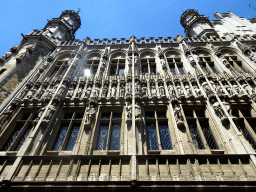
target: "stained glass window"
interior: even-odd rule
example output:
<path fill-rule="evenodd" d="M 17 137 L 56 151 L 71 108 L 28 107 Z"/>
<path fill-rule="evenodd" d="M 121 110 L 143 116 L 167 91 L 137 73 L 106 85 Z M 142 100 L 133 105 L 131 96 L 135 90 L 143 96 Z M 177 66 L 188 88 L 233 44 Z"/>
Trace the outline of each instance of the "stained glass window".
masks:
<path fill-rule="evenodd" d="M 218 149 L 218 146 L 214 138 L 210 128 L 209 125 L 208 121 L 203 121 L 205 122 L 200 122 L 202 129 L 204 135 L 208 145 L 210 148 L 211 149 Z"/>
<path fill-rule="evenodd" d="M 2 147 L 2 151 L 7 151 L 11 146 L 15 140 L 22 129 L 23 127 L 23 125 L 16 125 L 16 127 L 13 132 L 12 134 L 6 142 L 3 148 Z"/>
<path fill-rule="evenodd" d="M 113 66 L 111 66 L 110 73 L 111 77 L 112 76 L 116 74 L 117 67 Z"/>
<path fill-rule="evenodd" d="M 120 142 L 121 128 L 121 124 L 119 123 L 115 124 L 113 124 L 112 127 L 111 134 L 110 149 L 111 150 L 119 150 L 120 148 Z"/>
<path fill-rule="evenodd" d="M 27 129 L 25 133 L 19 142 L 15 149 L 15 151 L 19 151 L 22 146 L 24 143 L 26 139 L 31 131 L 33 126 L 31 125 L 33 124 L 29 124 Z"/>
<path fill-rule="evenodd" d="M 164 150 L 171 150 L 172 148 L 172 146 L 170 138 L 169 131 L 167 123 L 159 123 L 159 127 L 160 137 L 162 148 Z"/>
<path fill-rule="evenodd" d="M 162 119 L 160 118 L 166 118 L 166 112 L 157 112 L 157 118 L 158 118 Z"/>
<path fill-rule="evenodd" d="M 159 149 L 158 144 L 157 137 L 156 128 L 155 124 L 151 124 L 146 126 L 147 133 L 148 149 L 149 150 L 157 150 Z"/>
<path fill-rule="evenodd" d="M 104 112 L 103 114 L 102 112 L 102 116 L 101 119 L 110 119 L 110 114 L 112 113 L 108 112 Z"/>
<path fill-rule="evenodd" d="M 68 151 L 72 151 L 76 141 L 80 128 L 80 125 L 76 124 L 77 125 L 73 125 L 72 128 L 71 133 L 69 137 L 69 141 L 68 139 L 66 150 Z"/>
<path fill-rule="evenodd" d="M 52 150 L 54 151 L 58 151 L 61 150 L 62 145 L 64 141 L 66 134 L 68 130 L 68 125 L 62 125 L 59 133 L 56 140 L 54 145 L 53 146 Z"/>
<path fill-rule="evenodd" d="M 100 126 L 98 140 L 97 146 L 97 150 L 106 150 L 107 139 L 108 135 L 109 124 L 107 123 L 101 123 Z"/>
<path fill-rule="evenodd" d="M 114 111 L 113 115 L 113 119 L 121 119 L 122 117 L 122 113 L 115 113 Z"/>
<path fill-rule="evenodd" d="M 204 149 L 204 145 L 203 144 L 199 133 L 196 125 L 195 122 L 188 122 L 188 126 L 191 134 L 192 139 L 194 144 L 197 149 Z"/>
<path fill-rule="evenodd" d="M 154 111 L 147 111 L 146 114 L 146 119 L 154 119 L 155 118 Z"/>

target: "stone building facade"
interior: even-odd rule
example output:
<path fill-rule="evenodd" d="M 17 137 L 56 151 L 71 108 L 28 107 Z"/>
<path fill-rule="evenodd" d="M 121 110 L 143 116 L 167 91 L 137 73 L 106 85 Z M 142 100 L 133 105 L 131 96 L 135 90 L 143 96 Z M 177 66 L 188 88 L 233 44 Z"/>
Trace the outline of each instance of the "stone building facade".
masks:
<path fill-rule="evenodd" d="M 208 190 L 254 189 L 256 185 L 256 160 L 255 156 L 256 142 L 256 63 L 256 18 L 250 19 L 241 18 L 230 12 L 223 14 L 215 13 L 216 20 L 212 21 L 194 10 L 186 10 L 181 16 L 180 24 L 184 27 L 187 38 L 180 35 L 176 37 L 142 38 L 138 39 L 134 36 L 118 39 L 91 39 L 87 37 L 83 40 L 76 40 L 74 34 L 82 23 L 77 12 L 66 10 L 57 18 L 50 19 L 42 31 L 35 30 L 24 36 L 21 43 L 13 47 L 0 58 L 1 65 L 0 74 L 0 186 L 9 190 L 33 190 L 44 191 L 68 190 L 72 191 L 87 190 Z"/>

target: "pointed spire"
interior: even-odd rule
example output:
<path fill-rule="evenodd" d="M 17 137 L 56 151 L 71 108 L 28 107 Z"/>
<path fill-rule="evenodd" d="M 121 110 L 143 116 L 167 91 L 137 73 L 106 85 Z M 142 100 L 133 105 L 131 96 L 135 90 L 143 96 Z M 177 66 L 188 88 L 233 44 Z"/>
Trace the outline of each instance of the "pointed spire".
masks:
<path fill-rule="evenodd" d="M 137 38 L 133 35 L 132 35 L 129 40 L 130 45 L 132 42 L 137 43 Z"/>

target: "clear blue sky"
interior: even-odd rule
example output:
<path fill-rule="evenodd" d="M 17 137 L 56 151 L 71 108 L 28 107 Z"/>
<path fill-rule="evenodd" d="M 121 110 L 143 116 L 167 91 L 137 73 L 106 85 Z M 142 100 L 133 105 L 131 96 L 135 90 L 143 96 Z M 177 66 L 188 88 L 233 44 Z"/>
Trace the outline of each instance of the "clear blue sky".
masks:
<path fill-rule="evenodd" d="M 9 51 L 11 47 L 19 43 L 22 39 L 21 33 L 27 34 L 33 29 L 42 29 L 47 22 L 47 19 L 56 18 L 60 15 L 62 10 L 73 10 L 77 11 L 79 6 L 81 10 L 80 14 L 82 23 L 81 27 L 76 33 L 76 39 L 83 39 L 88 35 L 91 39 L 116 38 L 128 38 L 134 34 L 137 38 L 144 37 L 175 37 L 179 33 L 184 35 L 184 30 L 180 24 L 180 14 L 187 9 L 196 9 L 199 13 L 208 16 L 211 20 L 215 19 L 213 16 L 214 12 L 224 13 L 230 11 L 241 17 L 249 18 L 250 19 L 256 16 L 256 10 L 249 8 L 249 4 L 256 8 L 256 0 L 153 0 L 74 0 L 2 0 L 0 7 L 0 36 L 0 58 L 4 52 Z"/>

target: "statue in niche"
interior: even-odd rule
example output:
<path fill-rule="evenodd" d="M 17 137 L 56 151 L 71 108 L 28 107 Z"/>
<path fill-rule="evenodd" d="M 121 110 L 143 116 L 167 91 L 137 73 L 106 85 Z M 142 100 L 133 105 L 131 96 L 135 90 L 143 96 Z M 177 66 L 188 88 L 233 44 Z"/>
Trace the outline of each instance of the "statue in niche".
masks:
<path fill-rule="evenodd" d="M 138 80 L 135 84 L 135 93 L 139 93 L 140 92 L 140 88 Z"/>
<path fill-rule="evenodd" d="M 106 60 L 104 59 L 102 59 L 102 66 L 105 67 L 106 67 Z"/>
<path fill-rule="evenodd" d="M 249 85 L 245 83 L 242 85 L 242 86 L 249 95 L 251 95 L 255 93 L 252 87 Z"/>
<path fill-rule="evenodd" d="M 91 92 L 92 88 L 90 84 L 89 83 L 87 90 L 85 91 L 85 95 L 86 97 L 90 97 Z"/>
<path fill-rule="evenodd" d="M 188 83 L 186 83 L 184 87 L 185 87 L 186 92 L 188 96 L 192 95 L 192 91 Z"/>
<path fill-rule="evenodd" d="M 131 82 L 128 82 L 127 90 L 127 94 L 131 94 L 132 90 L 132 86 Z"/>
<path fill-rule="evenodd" d="M 193 89 L 194 89 L 197 96 L 203 95 L 202 94 L 200 88 L 196 85 L 198 84 L 193 84 Z"/>
<path fill-rule="evenodd" d="M 175 95 L 175 93 L 174 86 L 170 83 L 168 87 L 169 94 L 171 95 Z"/>
<path fill-rule="evenodd" d="M 125 89 L 124 84 L 121 84 L 119 95 L 119 97 L 124 97 L 125 91 Z"/>
<path fill-rule="evenodd" d="M 111 97 L 114 98 L 115 98 L 117 89 L 114 84 L 113 86 L 112 84 L 111 93 Z"/>
<path fill-rule="evenodd" d="M 211 101 L 213 104 L 213 108 L 218 117 L 220 118 L 222 123 L 225 124 L 229 123 L 228 122 L 228 119 L 225 114 L 219 103 L 219 102 L 216 101 L 216 99 L 212 99 L 212 101 Z M 226 108 L 227 106 L 226 110 L 230 110 L 230 105 L 224 101 L 222 103 Z"/>
<path fill-rule="evenodd" d="M 211 84 L 214 90 L 215 92 L 217 88 L 215 83 L 212 81 L 210 81 Z"/>
<path fill-rule="evenodd" d="M 234 95 L 234 93 L 233 89 L 229 86 L 227 82 L 224 82 L 224 87 L 227 91 L 229 94 L 229 95 L 233 96 L 231 95 Z"/>
<path fill-rule="evenodd" d="M 207 83 L 208 82 L 204 82 L 203 84 L 202 82 L 202 85 L 207 95 L 213 94 L 213 91 L 212 91 Z"/>
<path fill-rule="evenodd" d="M 240 85 L 234 84 L 232 86 L 235 91 L 236 91 L 238 95 L 242 94 L 242 91 L 239 86 Z"/>
<path fill-rule="evenodd" d="M 85 124 L 85 128 L 90 128 L 91 125 L 93 121 L 94 117 L 96 113 L 96 111 L 93 104 L 92 104 L 86 109 Z"/>
<path fill-rule="evenodd" d="M 182 87 L 181 87 L 180 83 L 177 83 L 176 85 L 177 91 L 179 96 L 184 96 L 184 92 Z"/>
<path fill-rule="evenodd" d="M 105 84 L 102 91 L 102 97 L 106 98 L 107 96 L 108 90 L 108 86 L 109 85 Z"/>
<path fill-rule="evenodd" d="M 138 56 L 136 54 L 134 57 L 134 62 L 136 66 L 138 63 Z"/>
<path fill-rule="evenodd" d="M 45 91 L 42 87 L 36 96 L 36 98 L 40 99 L 43 94 L 44 94 Z"/>
<path fill-rule="evenodd" d="M 161 66 L 164 68 L 166 67 L 166 63 L 164 58 L 165 57 L 161 56 L 160 61 Z"/>
<path fill-rule="evenodd" d="M 66 96 L 66 98 L 72 98 L 74 92 L 74 88 L 72 87 L 70 87 Z"/>
<path fill-rule="evenodd" d="M 148 88 L 146 87 L 142 87 L 142 97 L 147 97 L 148 95 Z"/>
<path fill-rule="evenodd" d="M 99 93 L 99 88 L 97 87 L 96 86 L 92 92 L 92 97 L 98 97 Z"/>
<path fill-rule="evenodd" d="M 157 97 L 156 89 L 155 85 L 152 85 L 151 88 L 151 96 L 153 97 Z"/>
<path fill-rule="evenodd" d="M 127 116 L 127 123 L 130 124 L 132 120 L 132 104 L 128 103 L 127 108 L 126 106 Z"/>
<path fill-rule="evenodd" d="M 199 63 L 200 61 L 200 59 L 198 55 L 196 54 L 193 55 L 195 59 L 195 61 Z"/>
<path fill-rule="evenodd" d="M 227 59 L 221 55 L 219 58 L 224 65 L 228 68 L 230 67 L 230 65 Z"/>
<path fill-rule="evenodd" d="M 33 122 L 32 124 L 35 126 L 38 122 L 42 116 L 46 109 L 47 109 L 47 111 L 45 114 L 45 115 L 42 120 L 41 125 L 44 127 L 46 127 L 51 118 L 53 114 L 56 110 L 56 107 L 52 105 L 50 105 L 49 104 L 48 109 L 47 106 L 44 107 L 39 110 L 39 113 L 37 117 Z"/>
<path fill-rule="evenodd" d="M 132 55 L 128 56 L 128 65 L 131 66 L 132 66 L 132 56 L 130 56 Z"/>
<path fill-rule="evenodd" d="M 42 97 L 42 99 L 46 100 L 50 100 L 50 98 L 51 98 L 53 93 L 53 89 L 52 88 L 48 88 L 50 89 L 46 90 Z"/>
<path fill-rule="evenodd" d="M 218 95 L 225 95 L 225 93 L 221 85 L 217 85 L 217 89 L 216 87 L 217 90 L 216 91 Z"/>
<path fill-rule="evenodd" d="M 137 102 L 136 101 L 135 108 L 135 122 L 139 122 L 137 123 L 141 122 L 141 109 Z"/>
<path fill-rule="evenodd" d="M 181 111 L 181 107 L 180 109 L 179 105 L 176 104 L 174 107 L 174 114 L 176 122 L 178 127 L 180 127 L 184 125 L 183 120 L 182 114 Z"/>
<path fill-rule="evenodd" d="M 159 88 L 159 92 L 160 96 L 165 96 L 165 89 L 163 83 L 160 83 Z"/>
<path fill-rule="evenodd" d="M 4 62 L 4 61 L 10 57 L 11 57 L 12 53 L 13 52 L 7 52 L 3 54 L 2 57 L 1 59 L 0 57 L 0 63 Z"/>
<path fill-rule="evenodd" d="M 77 98 L 80 98 L 82 94 L 82 89 L 83 88 L 79 87 L 77 92 L 77 96 L 76 94 Z"/>
<path fill-rule="evenodd" d="M 256 60 L 256 53 L 254 52 L 250 52 L 249 54 L 249 58 L 255 62 Z"/>
<path fill-rule="evenodd" d="M 26 97 L 26 99 L 32 99 L 33 98 L 35 93 L 36 93 L 36 89 L 30 89 Z"/>

